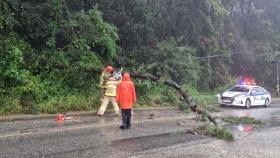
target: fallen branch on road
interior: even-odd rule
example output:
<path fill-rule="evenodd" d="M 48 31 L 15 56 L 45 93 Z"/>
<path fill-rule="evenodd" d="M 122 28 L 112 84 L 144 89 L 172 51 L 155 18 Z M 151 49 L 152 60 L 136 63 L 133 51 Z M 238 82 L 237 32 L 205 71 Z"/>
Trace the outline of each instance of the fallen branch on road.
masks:
<path fill-rule="evenodd" d="M 206 111 L 198 108 L 198 106 L 193 100 L 191 96 L 186 92 L 185 92 L 179 84 L 171 80 L 167 80 L 161 81 L 161 78 L 159 77 L 148 74 L 132 73 L 130 73 L 130 75 L 132 78 L 148 80 L 156 82 L 160 82 L 164 84 L 172 87 L 175 88 L 180 95 L 180 99 L 182 96 L 182 100 L 188 108 L 189 108 L 194 112 L 199 115 L 202 115 L 208 118 L 208 120 L 212 122 L 216 127 L 217 125 L 215 118 L 213 117 Z"/>
<path fill-rule="evenodd" d="M 206 135 L 214 137 L 228 141 L 234 141 L 234 135 L 227 130 L 227 129 L 215 126 L 211 126 L 207 124 L 202 124 L 204 125 L 200 125 L 196 127 L 191 130 L 186 130 L 186 133 L 193 134 L 197 135 L 198 134 Z"/>

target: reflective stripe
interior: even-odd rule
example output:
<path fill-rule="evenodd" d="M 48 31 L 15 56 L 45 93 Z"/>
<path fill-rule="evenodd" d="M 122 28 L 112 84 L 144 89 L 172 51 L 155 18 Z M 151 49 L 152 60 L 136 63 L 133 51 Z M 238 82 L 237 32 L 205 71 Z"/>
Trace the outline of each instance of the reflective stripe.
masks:
<path fill-rule="evenodd" d="M 111 76 L 111 74 L 104 71 L 103 71 L 101 76 L 100 79 L 100 86 L 101 88 L 105 88 L 107 79 Z"/>
<path fill-rule="evenodd" d="M 106 87 L 105 96 L 109 96 L 114 97 L 116 96 L 117 85 L 121 82 L 119 81 L 109 81 L 106 83 Z"/>

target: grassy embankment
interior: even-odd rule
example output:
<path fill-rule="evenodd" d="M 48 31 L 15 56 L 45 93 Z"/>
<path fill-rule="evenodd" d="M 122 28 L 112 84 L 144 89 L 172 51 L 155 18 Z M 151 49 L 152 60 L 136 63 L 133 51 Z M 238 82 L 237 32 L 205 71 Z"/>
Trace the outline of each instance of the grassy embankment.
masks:
<path fill-rule="evenodd" d="M 21 98 L 1 98 L 0 103 L 0 115 L 20 114 L 24 114 L 55 113 L 59 113 L 71 111 L 93 111 L 98 109 L 101 103 L 99 95 L 99 91 L 96 87 L 92 92 L 84 93 L 58 93 L 59 91 L 58 89 L 56 94 L 52 96 L 42 93 L 37 102 L 30 100 L 23 105 Z M 136 81 L 137 98 L 137 102 L 134 106 L 134 108 L 159 107 L 178 107 L 182 110 L 188 112 L 189 110 L 185 107 L 176 94 L 176 92 L 173 88 L 157 84 L 138 83 Z M 193 98 L 197 104 L 204 108 L 208 105 L 215 105 L 211 106 L 207 106 L 207 109 L 214 112 L 219 110 L 216 106 L 217 105 L 215 93 L 202 93 L 198 92 L 195 88 L 188 86 L 190 87 L 184 87 Z M 108 106 L 109 110 L 113 106 Z"/>

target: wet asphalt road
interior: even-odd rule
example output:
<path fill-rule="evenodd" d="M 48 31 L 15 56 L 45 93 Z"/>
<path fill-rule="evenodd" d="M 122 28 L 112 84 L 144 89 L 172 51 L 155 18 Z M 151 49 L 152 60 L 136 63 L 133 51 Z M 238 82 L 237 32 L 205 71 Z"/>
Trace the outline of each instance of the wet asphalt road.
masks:
<path fill-rule="evenodd" d="M 272 104 L 270 107 L 266 108 L 262 106 L 258 106 L 250 108 L 251 109 L 246 109 L 238 107 L 224 107 L 222 108 L 224 112 L 230 115 L 232 115 L 240 117 L 245 116 L 249 117 L 253 117 L 256 119 L 265 121 L 269 121 L 276 115 L 280 114 L 280 103 L 278 104 Z"/>
<path fill-rule="evenodd" d="M 134 112 L 132 128 L 128 130 L 121 130 L 118 128 L 120 124 L 120 118 L 108 115 L 102 118 L 98 118 L 93 116 L 84 117 L 74 120 L 69 120 L 62 123 L 55 122 L 53 119 L 49 120 L 16 121 L 12 122 L 2 122 L 0 132 L 0 157 L 51 157 L 127 157 L 135 153 L 154 148 L 163 147 L 179 143 L 200 139 L 205 139 L 205 136 L 197 136 L 189 135 L 182 131 L 186 129 L 185 124 L 193 126 L 196 122 L 186 115 L 186 114 L 174 109 L 172 110 L 159 110 Z"/>
<path fill-rule="evenodd" d="M 280 130 L 278 130 L 280 125 L 280 104 L 275 104 L 268 108 L 253 108 L 248 110 L 240 108 L 222 108 L 223 114 L 255 117 L 262 120 L 266 123 L 265 128 L 256 128 L 250 133 L 239 132 L 234 126 L 230 128 L 237 138 L 236 142 L 230 143 L 200 135 L 193 135 L 185 133 L 185 129 L 194 127 L 197 123 L 193 118 L 194 114 L 186 114 L 175 109 L 163 110 L 156 110 L 135 112 L 133 118 L 132 129 L 128 130 L 120 130 L 118 127 L 120 123 L 120 118 L 114 116 L 108 115 L 102 118 L 91 116 L 78 118 L 60 123 L 55 122 L 53 119 L 24 121 L 4 122 L 0 123 L 0 156 L 5 158 L 18 157 L 198 157 L 244 157 L 238 153 L 253 153 L 244 156 L 246 157 L 254 157 L 263 156 L 276 158 L 275 156 L 280 157 L 277 151 L 280 151 Z M 263 155 L 259 153 L 260 151 L 253 147 L 255 145 L 260 148 L 264 148 Z"/>
<path fill-rule="evenodd" d="M 235 136 L 235 142 L 227 142 L 222 140 L 214 139 L 206 139 L 188 142 L 183 143 L 171 146 L 161 148 L 157 148 L 138 153 L 130 157 L 137 158 L 142 158 L 149 157 L 158 158 L 167 157 L 174 158 L 172 157 L 181 158 L 280 158 L 280 104 L 274 104 L 268 108 L 258 107 L 249 109 L 245 109 L 233 107 L 222 108 L 224 114 L 228 115 L 232 115 L 241 117 L 243 116 L 254 117 L 257 119 L 261 120 L 263 124 L 260 126 L 254 126 L 252 131 L 246 132 L 240 131 L 237 127 L 240 125 L 235 125 L 228 127 Z"/>

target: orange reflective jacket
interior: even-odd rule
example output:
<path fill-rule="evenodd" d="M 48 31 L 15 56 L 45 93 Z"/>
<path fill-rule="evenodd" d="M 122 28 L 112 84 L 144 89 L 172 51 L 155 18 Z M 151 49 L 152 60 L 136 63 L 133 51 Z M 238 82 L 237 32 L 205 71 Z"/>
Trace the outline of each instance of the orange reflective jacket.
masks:
<path fill-rule="evenodd" d="M 128 73 L 126 73 L 123 75 L 123 79 L 122 81 L 118 86 L 116 100 L 119 104 L 121 109 L 130 109 L 132 108 L 132 104 L 136 101 L 136 94 L 134 84 L 130 79 L 130 77 Z"/>

